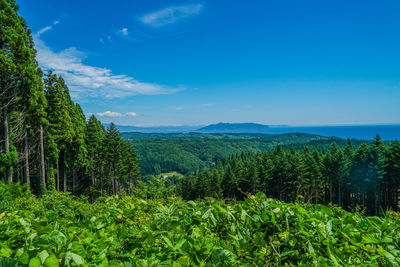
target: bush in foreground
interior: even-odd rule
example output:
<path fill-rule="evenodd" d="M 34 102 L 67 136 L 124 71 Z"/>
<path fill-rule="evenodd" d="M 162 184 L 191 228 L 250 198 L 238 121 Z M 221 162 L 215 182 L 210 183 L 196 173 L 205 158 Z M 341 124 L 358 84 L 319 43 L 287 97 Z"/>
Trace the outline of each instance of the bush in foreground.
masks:
<path fill-rule="evenodd" d="M 397 214 L 387 212 L 386 217 L 367 217 L 347 212 L 339 208 L 330 208 L 320 205 L 311 205 L 299 203 L 289 204 L 268 199 L 263 195 L 250 196 L 247 200 L 229 204 L 212 199 L 201 201 L 185 201 L 175 198 L 155 200 L 145 200 L 125 196 L 121 196 L 99 199 L 93 203 L 61 193 L 50 193 L 39 199 L 27 193 L 20 194 L 6 207 L 0 202 L 0 265 L 7 261 L 8 266 L 13 266 L 11 258 L 20 265 L 41 266 L 81 265 L 86 266 L 269 266 L 283 265 L 296 266 L 339 266 L 343 265 L 364 266 L 369 265 L 400 266 L 400 221 Z"/>

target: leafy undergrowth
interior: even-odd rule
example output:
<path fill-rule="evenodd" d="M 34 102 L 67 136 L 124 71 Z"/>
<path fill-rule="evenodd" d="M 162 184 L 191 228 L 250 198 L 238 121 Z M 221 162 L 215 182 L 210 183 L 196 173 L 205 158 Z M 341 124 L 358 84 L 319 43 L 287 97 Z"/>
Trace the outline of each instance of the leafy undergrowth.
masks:
<path fill-rule="evenodd" d="M 123 196 L 100 199 L 93 203 L 61 193 L 48 194 L 39 199 L 28 193 L 16 190 L 15 196 L 0 195 L 0 266 L 28 265 L 33 266 L 60 266 L 64 265 L 77 266 L 271 266 L 349 266 L 400 266 L 400 219 L 396 213 L 387 213 L 385 217 L 364 217 L 335 208 L 328 208 L 321 205 L 289 204 L 269 199 L 262 195 L 251 196 L 245 201 L 228 204 L 212 199 L 194 202 L 171 198 L 163 200 L 145 200 Z"/>

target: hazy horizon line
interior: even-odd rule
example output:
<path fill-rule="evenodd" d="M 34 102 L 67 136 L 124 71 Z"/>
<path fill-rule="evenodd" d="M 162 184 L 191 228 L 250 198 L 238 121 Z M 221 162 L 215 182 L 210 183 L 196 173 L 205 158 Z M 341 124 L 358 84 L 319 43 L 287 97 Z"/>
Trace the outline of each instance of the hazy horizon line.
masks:
<path fill-rule="evenodd" d="M 238 124 L 253 123 L 267 126 L 272 127 L 335 127 L 358 126 L 389 126 L 400 125 L 400 122 L 392 123 L 366 123 L 356 124 L 358 123 L 350 124 L 297 124 L 299 125 L 293 124 L 269 124 L 253 122 L 217 122 L 219 123 L 214 123 L 195 125 L 186 124 L 176 125 L 133 125 L 121 124 L 113 123 L 118 126 L 131 127 L 149 128 L 158 127 L 203 127 L 211 125 L 213 125 L 221 123 Z M 110 124 L 113 122 L 107 122 L 105 123 L 101 123 L 104 124 Z"/>

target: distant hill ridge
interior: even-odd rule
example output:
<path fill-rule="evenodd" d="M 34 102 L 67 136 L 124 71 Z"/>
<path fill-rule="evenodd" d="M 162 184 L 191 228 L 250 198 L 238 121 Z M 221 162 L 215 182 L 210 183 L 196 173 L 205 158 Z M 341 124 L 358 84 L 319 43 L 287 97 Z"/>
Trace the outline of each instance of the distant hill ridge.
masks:
<path fill-rule="evenodd" d="M 149 127 L 141 126 L 135 126 L 119 125 L 115 125 L 119 130 L 121 132 L 131 132 L 152 133 L 180 133 L 195 132 L 198 128 L 203 126 L 147 126 Z M 111 124 L 105 123 L 103 124 L 106 128 L 107 127 Z"/>
<path fill-rule="evenodd" d="M 270 127 L 266 125 L 254 123 L 219 123 L 215 124 L 212 124 L 205 127 L 203 127 L 197 130 L 197 132 L 210 133 L 266 133 L 269 131 Z"/>
<path fill-rule="evenodd" d="M 151 127 L 131 126 L 115 125 L 122 132 L 131 132 L 154 133 L 187 133 L 191 132 L 204 133 L 268 133 L 268 130 L 270 130 L 270 126 L 254 123 L 219 123 L 215 124 L 211 124 L 207 126 L 155 126 Z M 110 125 L 106 122 L 103 126 L 107 127 Z"/>

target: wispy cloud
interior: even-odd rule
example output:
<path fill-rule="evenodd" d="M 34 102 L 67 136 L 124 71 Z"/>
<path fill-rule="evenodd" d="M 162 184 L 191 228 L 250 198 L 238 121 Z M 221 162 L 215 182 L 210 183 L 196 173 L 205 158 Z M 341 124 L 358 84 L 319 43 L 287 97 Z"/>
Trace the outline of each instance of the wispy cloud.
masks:
<path fill-rule="evenodd" d="M 172 110 L 179 111 L 184 110 L 198 108 L 202 108 L 209 107 L 213 106 L 213 104 L 209 104 L 208 103 L 204 104 L 193 105 L 183 106 L 173 106 L 169 108 Z"/>
<path fill-rule="evenodd" d="M 47 26 L 43 28 L 36 33 L 37 36 L 39 36 L 44 33 L 52 29 L 52 26 Z"/>
<path fill-rule="evenodd" d="M 34 36 L 35 46 L 37 50 L 37 58 L 41 67 L 45 70 L 52 70 L 56 73 L 63 76 L 70 88 L 71 96 L 76 99 L 79 98 L 96 97 L 113 98 L 120 98 L 140 94 L 148 95 L 165 94 L 175 92 L 183 88 L 171 88 L 151 83 L 142 82 L 137 80 L 132 77 L 125 75 L 114 75 L 111 69 L 92 66 L 82 63 L 86 57 L 85 53 L 78 50 L 74 47 L 67 48 L 59 52 L 56 52 L 49 48 L 41 38 L 42 34 L 52 29 L 52 26 L 47 26 L 37 32 Z M 57 20 L 52 25 L 58 25 Z"/>
<path fill-rule="evenodd" d="M 128 35 L 128 28 L 122 28 L 119 32 L 126 36 Z"/>
<path fill-rule="evenodd" d="M 110 111 L 106 111 L 101 113 L 98 113 L 94 114 L 100 117 L 110 117 L 115 118 L 124 116 L 123 115 L 122 113 Z"/>
<path fill-rule="evenodd" d="M 52 29 L 52 26 L 55 25 L 59 24 L 59 21 L 57 20 L 55 21 L 54 21 L 52 25 L 48 26 L 45 27 L 38 31 L 35 35 L 38 37 L 42 34 Z"/>
<path fill-rule="evenodd" d="M 127 112 L 123 114 L 123 113 L 111 111 L 104 111 L 106 112 L 95 113 L 91 113 L 85 114 L 88 116 L 95 115 L 99 117 L 119 118 L 122 117 L 135 117 L 138 115 L 134 112 Z"/>
<path fill-rule="evenodd" d="M 138 115 L 134 112 L 128 112 L 124 114 L 127 116 L 130 117 L 135 117 Z"/>
<path fill-rule="evenodd" d="M 139 19 L 142 23 L 154 27 L 160 27 L 175 23 L 183 19 L 190 17 L 194 15 L 198 15 L 201 11 L 204 5 L 200 3 L 196 4 L 177 5 L 168 7 L 143 15 Z"/>

